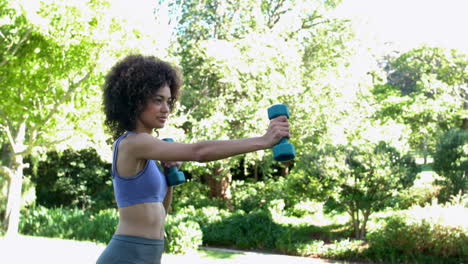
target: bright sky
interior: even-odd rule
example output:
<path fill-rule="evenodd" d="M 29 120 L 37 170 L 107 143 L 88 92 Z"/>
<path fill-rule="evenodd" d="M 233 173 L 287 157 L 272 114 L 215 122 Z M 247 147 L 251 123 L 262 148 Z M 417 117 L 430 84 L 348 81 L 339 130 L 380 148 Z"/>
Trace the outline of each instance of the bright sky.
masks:
<path fill-rule="evenodd" d="M 394 42 L 404 49 L 415 47 L 422 43 L 433 45 L 459 49 L 468 53 L 468 0 L 344 0 L 335 12 L 338 16 L 350 18 L 357 24 L 358 35 L 364 38 L 375 39 L 382 42 L 389 41 Z M 124 17 L 136 24 L 142 25 L 147 28 L 154 22 L 153 10 L 157 0 L 111 0 L 113 11 L 116 15 Z M 168 38 L 166 29 L 155 33 L 164 38 Z M 169 17 L 160 17 L 161 22 L 167 22 Z M 38 3 L 33 0 L 31 4 Z"/>
<path fill-rule="evenodd" d="M 468 53 L 468 0 L 344 0 L 336 11 L 339 16 L 350 18 L 357 24 L 358 35 L 364 38 L 370 38 L 382 42 L 388 41 L 393 42 L 402 49 L 412 48 L 424 43 L 431 45 L 460 49 Z M 118 14 L 138 23 L 149 24 L 154 21 L 153 8 L 156 0 L 112 0 L 113 5 Z"/>
<path fill-rule="evenodd" d="M 468 0 L 343 0 L 342 5 L 338 8 L 337 13 L 342 16 L 351 18 L 356 22 L 360 21 L 358 29 L 360 35 L 372 34 L 381 41 L 389 41 L 394 42 L 404 49 L 415 47 L 422 43 L 450 48 L 455 48 L 468 52 Z"/>

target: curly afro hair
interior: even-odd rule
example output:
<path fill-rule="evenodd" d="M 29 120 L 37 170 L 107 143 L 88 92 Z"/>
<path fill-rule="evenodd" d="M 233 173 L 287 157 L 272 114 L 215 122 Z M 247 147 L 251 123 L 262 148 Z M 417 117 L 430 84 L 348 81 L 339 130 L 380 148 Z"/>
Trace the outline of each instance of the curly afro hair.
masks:
<path fill-rule="evenodd" d="M 106 118 L 105 124 L 112 134 L 116 138 L 126 131 L 130 131 L 136 129 L 136 121 L 138 117 L 143 110 L 149 98 L 165 85 L 169 86 L 171 93 L 171 110 L 173 107 L 173 103 L 177 100 L 182 82 L 181 76 L 179 70 L 170 64 L 153 56 L 133 55 L 129 55 L 114 65 L 106 77 L 103 89 L 103 105 Z"/>

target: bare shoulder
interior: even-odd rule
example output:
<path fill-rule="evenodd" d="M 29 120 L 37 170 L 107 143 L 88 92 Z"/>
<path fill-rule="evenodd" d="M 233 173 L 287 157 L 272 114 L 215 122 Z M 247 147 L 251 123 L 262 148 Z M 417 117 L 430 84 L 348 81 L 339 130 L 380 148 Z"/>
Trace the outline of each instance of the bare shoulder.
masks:
<path fill-rule="evenodd" d="M 121 141 L 122 149 L 124 149 L 124 152 L 130 156 L 134 157 L 137 159 L 160 159 L 162 154 L 157 152 L 161 147 L 162 141 L 158 139 L 147 133 L 130 133 Z"/>
<path fill-rule="evenodd" d="M 139 133 L 137 134 L 131 133 L 120 143 L 124 146 L 126 154 L 138 160 L 149 160 L 172 161 L 190 161 L 197 160 L 198 154 L 196 144 L 188 144 L 177 142 L 168 142 L 158 139 L 147 133 Z"/>
<path fill-rule="evenodd" d="M 142 141 L 155 140 L 157 139 L 151 135 L 147 133 L 129 133 L 126 138 L 128 140 L 133 143 L 138 143 Z"/>
<path fill-rule="evenodd" d="M 130 150 L 134 148 L 138 149 L 144 146 L 153 145 L 153 144 L 157 144 L 158 140 L 154 137 L 151 135 L 147 133 L 130 133 L 122 140 L 121 144 L 126 145 L 124 146 Z"/>

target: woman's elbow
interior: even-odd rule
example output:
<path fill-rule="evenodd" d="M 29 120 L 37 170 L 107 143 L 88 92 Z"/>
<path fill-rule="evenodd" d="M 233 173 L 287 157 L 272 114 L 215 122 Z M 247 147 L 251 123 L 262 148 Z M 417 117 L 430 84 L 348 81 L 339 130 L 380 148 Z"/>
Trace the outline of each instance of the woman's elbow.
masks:
<path fill-rule="evenodd" d="M 210 161 L 208 156 L 208 152 L 203 147 L 203 145 L 199 144 L 195 144 L 195 146 L 193 152 L 193 160 L 197 162 L 201 162 L 202 163 Z"/>

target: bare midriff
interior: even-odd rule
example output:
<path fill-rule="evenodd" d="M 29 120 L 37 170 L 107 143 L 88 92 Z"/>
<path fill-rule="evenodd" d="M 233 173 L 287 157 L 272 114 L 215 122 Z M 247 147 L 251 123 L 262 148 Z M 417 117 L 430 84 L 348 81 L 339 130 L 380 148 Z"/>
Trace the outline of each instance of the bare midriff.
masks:
<path fill-rule="evenodd" d="M 150 203 L 142 203 L 119 208 L 119 223 L 115 234 L 137 236 L 154 239 L 164 239 L 164 225 L 166 213 L 163 204 L 160 202 L 154 202 Z"/>

